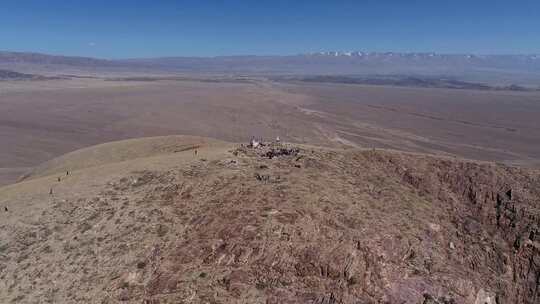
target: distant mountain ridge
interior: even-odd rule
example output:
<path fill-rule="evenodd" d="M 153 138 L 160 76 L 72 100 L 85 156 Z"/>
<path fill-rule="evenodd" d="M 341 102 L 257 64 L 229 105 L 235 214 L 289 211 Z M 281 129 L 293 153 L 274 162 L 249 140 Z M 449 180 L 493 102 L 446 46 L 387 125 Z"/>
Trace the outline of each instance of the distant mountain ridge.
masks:
<path fill-rule="evenodd" d="M 397 74 L 422 75 L 443 75 L 482 82 L 491 80 L 507 83 L 520 83 L 538 84 L 540 80 L 540 55 L 482 55 L 460 54 L 416 53 L 375 52 L 340 52 L 336 51 L 282 56 L 251 56 L 184 57 L 135 58 L 129 59 L 103 59 L 16 52 L 0 52 L 0 68 L 26 72 L 35 67 L 53 72 L 69 69 L 121 71 L 148 71 L 162 73 L 228 73 L 260 75 L 292 74 L 299 75 L 393 75 Z"/>
<path fill-rule="evenodd" d="M 88 65 L 105 65 L 103 66 L 115 65 L 115 62 L 112 60 L 91 58 L 91 57 L 68 56 L 58 55 L 53 55 L 38 53 L 16 52 L 12 52 L 0 51 L 0 63 L 16 63 L 51 64 L 79 65 L 83 66 Z"/>
<path fill-rule="evenodd" d="M 540 55 L 536 54 L 493 54 L 489 55 L 471 54 L 450 54 L 431 52 L 374 52 L 352 51 L 328 51 L 324 52 L 307 53 L 306 55 L 317 56 L 329 56 L 338 57 L 342 56 L 349 57 L 367 57 L 371 56 L 378 57 L 385 57 L 383 56 L 392 57 L 396 56 L 399 57 L 411 57 L 420 58 L 424 57 L 431 58 L 454 57 L 462 57 L 468 59 L 486 59 L 494 57 L 512 57 L 533 60 L 540 60 Z"/>
<path fill-rule="evenodd" d="M 224 66 L 235 64 L 242 65 L 252 65 L 254 69 L 266 64 L 271 64 L 286 70 L 296 71 L 316 69 L 320 66 L 334 65 L 345 72 L 361 72 L 358 68 L 385 68 L 389 65 L 402 65 L 407 69 L 426 67 L 427 68 L 453 68 L 518 69 L 540 72 L 540 55 L 484 55 L 462 54 L 413 53 L 377 52 L 342 52 L 335 51 L 281 56 L 256 56 L 250 55 L 207 57 L 171 57 L 147 58 L 119 60 L 123 62 L 163 65 L 169 65 L 175 67 L 179 67 L 186 64 L 212 64 Z"/>
<path fill-rule="evenodd" d="M 11 80 L 43 80 L 60 79 L 60 77 L 46 77 L 41 75 L 31 74 L 21 73 L 9 70 L 4 70 L 0 69 L 0 81 Z"/>
<path fill-rule="evenodd" d="M 236 55 L 214 56 L 173 56 L 151 57 L 140 57 L 121 59 L 106 59 L 82 56 L 54 55 L 42 53 L 28 52 L 0 51 L 0 62 L 4 62 L 8 61 L 15 62 L 41 62 L 66 64 L 70 63 L 77 64 L 103 64 L 107 65 L 124 62 L 145 62 L 176 59 L 208 60 L 225 59 L 229 60 L 238 59 L 256 59 L 283 58 L 314 57 L 353 57 L 376 58 L 391 58 L 395 57 L 400 58 L 446 58 L 474 60 L 510 59 L 535 62 L 540 60 L 540 54 L 492 54 L 488 55 L 474 54 L 451 54 L 431 52 L 376 52 L 354 51 L 331 51 L 307 53 L 288 55 Z"/>

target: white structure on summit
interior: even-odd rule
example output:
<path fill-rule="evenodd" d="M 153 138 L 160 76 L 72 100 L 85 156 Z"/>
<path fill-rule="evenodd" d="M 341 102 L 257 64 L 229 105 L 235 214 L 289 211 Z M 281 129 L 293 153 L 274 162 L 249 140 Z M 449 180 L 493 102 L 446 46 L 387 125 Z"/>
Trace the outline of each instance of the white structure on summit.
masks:
<path fill-rule="evenodd" d="M 260 142 L 256 140 L 254 139 L 256 138 L 252 138 L 250 143 L 252 148 L 257 148 L 260 144 Z"/>

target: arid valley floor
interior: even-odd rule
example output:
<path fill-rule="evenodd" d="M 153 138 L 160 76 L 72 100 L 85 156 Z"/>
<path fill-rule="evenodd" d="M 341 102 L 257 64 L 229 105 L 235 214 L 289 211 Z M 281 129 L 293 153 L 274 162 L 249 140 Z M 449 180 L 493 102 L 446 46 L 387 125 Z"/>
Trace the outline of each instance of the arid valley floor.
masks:
<path fill-rule="evenodd" d="M 202 80 L 120 81 L 78 78 L 69 80 L 25 81 L 0 81 L 0 184 L 7 184 L 15 181 L 31 167 L 70 151 L 108 141 L 149 136 L 181 134 L 210 137 L 235 142 L 245 142 L 253 136 L 272 139 L 278 136 L 287 141 L 332 147 L 386 148 L 398 150 L 460 156 L 475 159 L 538 167 L 540 160 L 540 92 L 486 91 L 312 83 L 274 82 L 264 79 L 206 81 Z"/>
<path fill-rule="evenodd" d="M 540 292 L 540 91 L 480 90 L 305 82 L 258 77 L 195 76 L 182 78 L 104 78 L 38 79 L 0 82 L 0 303 L 261 303 L 357 304 L 361 303 L 454 304 L 538 304 Z M 247 145 L 252 136 L 265 139 L 266 145 L 255 148 Z"/>

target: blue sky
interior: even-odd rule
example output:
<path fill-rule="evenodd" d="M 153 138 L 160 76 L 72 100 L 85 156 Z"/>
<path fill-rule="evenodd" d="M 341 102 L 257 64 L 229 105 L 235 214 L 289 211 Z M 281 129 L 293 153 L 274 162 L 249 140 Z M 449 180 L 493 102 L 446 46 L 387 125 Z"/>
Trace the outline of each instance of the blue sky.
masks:
<path fill-rule="evenodd" d="M 495 54 L 524 53 L 540 53 L 540 0 L 492 1 L 479 0 L 429 1 L 420 0 L 380 1 L 293 1 L 264 1 L 138 1 L 64 0 L 20 1 L 0 0 L 0 50 L 45 52 L 45 53 L 113 58 L 175 56 L 205 56 L 253 54 L 258 55 L 274 54 L 281 55 L 330 50 L 392 51 Z"/>

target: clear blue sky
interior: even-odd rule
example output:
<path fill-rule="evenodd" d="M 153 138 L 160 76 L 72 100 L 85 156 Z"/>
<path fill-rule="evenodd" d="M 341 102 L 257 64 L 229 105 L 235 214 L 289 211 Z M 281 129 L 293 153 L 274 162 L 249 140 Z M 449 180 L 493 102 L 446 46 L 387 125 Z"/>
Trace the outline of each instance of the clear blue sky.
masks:
<path fill-rule="evenodd" d="M 540 53 L 540 0 L 460 0 L 338 1 L 263 0 L 243 1 L 191 1 L 61 0 L 24 1 L 0 0 L 0 50 L 25 51 L 112 58 L 173 56 L 206 56 L 252 54 L 292 54 L 330 50 L 401 51 L 431 51 L 447 53 L 477 53 L 482 54 L 505 53 Z"/>

